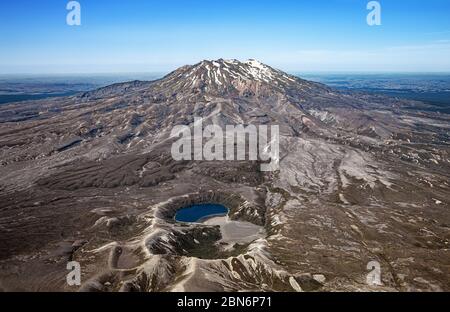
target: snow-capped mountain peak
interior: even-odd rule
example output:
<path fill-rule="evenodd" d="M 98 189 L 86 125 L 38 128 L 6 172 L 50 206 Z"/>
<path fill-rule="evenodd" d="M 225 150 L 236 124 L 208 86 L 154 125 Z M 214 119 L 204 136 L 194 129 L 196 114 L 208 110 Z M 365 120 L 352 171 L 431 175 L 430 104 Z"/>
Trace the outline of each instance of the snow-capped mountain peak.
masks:
<path fill-rule="evenodd" d="M 299 84 L 302 80 L 264 64 L 262 62 L 252 59 L 242 62 L 234 59 L 230 60 L 219 59 L 217 60 L 205 60 L 194 65 L 190 66 L 185 66 L 170 74 L 164 79 L 166 83 L 183 82 L 181 87 L 191 89 L 200 89 L 204 91 L 211 92 L 217 91 L 221 92 L 234 89 L 241 89 L 245 86 L 260 84 L 268 84 L 274 87 L 282 88 L 294 84 Z"/>

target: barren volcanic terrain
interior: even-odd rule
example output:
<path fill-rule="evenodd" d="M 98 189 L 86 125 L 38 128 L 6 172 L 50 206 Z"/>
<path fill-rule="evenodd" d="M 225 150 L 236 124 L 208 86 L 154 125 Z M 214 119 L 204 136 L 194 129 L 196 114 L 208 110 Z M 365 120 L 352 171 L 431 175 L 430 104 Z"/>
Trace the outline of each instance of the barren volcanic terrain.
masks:
<path fill-rule="evenodd" d="M 220 59 L 182 67 L 159 80 L 121 83 L 72 96 L 25 102 L 0 106 L 0 289 L 6 291 L 322 291 L 415 291 L 450 291 L 450 170 L 449 147 L 450 115 L 421 111 L 423 103 L 361 93 L 341 92 L 321 84 L 300 79 L 253 60 L 244 62 Z M 179 124 L 193 127 L 194 117 L 203 117 L 203 125 L 280 125 L 280 167 L 276 172 L 261 172 L 259 161 L 175 161 L 171 155 L 172 129 Z M 228 217 L 217 217 L 201 223 L 179 223 L 173 218 L 181 207 L 204 203 L 221 204 L 229 209 Z M 82 286 L 69 286 L 66 281 L 67 265 L 71 260 L 81 263 Z M 380 262 L 382 286 L 371 286 L 366 283 L 367 265 L 371 260 Z"/>

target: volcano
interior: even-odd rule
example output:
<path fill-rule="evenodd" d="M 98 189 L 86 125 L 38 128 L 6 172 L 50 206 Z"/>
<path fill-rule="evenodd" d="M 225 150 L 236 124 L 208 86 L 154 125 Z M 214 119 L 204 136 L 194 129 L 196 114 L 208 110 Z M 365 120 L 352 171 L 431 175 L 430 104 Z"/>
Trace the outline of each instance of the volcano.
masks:
<path fill-rule="evenodd" d="M 449 290 L 448 260 L 450 212 L 449 115 L 420 110 L 423 103 L 363 93 L 342 92 L 321 84 L 301 79 L 254 60 L 244 61 L 219 59 L 182 67 L 156 81 L 130 81 L 71 96 L 10 104 L 0 106 L 0 289 L 7 291 L 271 291 Z M 174 160 L 171 153 L 173 127 L 180 126 L 195 127 L 195 118 L 202 118 L 203 126 L 214 125 L 224 128 L 228 125 L 277 125 L 279 129 L 279 171 L 261 172 L 259 160 Z M 218 203 L 230 211 L 218 222 L 183 224 L 174 220 L 177 211 L 187 206 Z M 69 285 L 66 280 L 68 262 L 77 261 L 81 268 L 81 285 Z M 367 284 L 367 264 L 374 261 L 380 264 L 382 286 Z M 243 239 L 250 228 L 252 234 Z"/>

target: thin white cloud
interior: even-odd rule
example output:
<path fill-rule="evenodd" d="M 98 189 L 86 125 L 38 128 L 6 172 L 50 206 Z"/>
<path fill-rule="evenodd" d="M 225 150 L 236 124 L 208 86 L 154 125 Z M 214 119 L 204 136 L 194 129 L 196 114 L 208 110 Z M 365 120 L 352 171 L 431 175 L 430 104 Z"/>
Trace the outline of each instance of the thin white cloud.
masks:
<path fill-rule="evenodd" d="M 450 72 L 450 42 L 443 41 L 416 45 L 392 46 L 369 50 L 302 50 L 291 53 L 280 54 L 275 58 L 268 58 L 269 62 L 276 64 L 281 68 L 290 70 L 327 71 L 400 71 Z"/>

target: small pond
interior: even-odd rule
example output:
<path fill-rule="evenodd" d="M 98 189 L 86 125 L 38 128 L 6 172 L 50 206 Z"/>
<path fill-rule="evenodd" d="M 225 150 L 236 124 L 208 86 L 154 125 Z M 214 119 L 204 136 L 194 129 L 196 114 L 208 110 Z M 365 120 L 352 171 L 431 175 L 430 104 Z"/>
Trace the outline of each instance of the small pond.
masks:
<path fill-rule="evenodd" d="M 179 222 L 194 223 L 199 223 L 204 221 L 212 217 L 221 216 L 226 216 L 229 211 L 225 206 L 218 204 L 199 204 L 197 205 L 192 205 L 178 210 L 175 216 L 175 220 Z"/>

